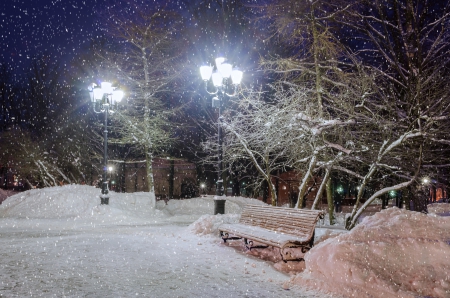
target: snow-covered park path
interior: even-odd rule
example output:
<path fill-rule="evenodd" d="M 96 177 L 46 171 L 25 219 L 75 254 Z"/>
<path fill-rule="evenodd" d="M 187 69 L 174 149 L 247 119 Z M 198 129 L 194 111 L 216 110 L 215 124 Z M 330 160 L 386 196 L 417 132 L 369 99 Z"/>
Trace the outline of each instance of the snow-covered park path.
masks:
<path fill-rule="evenodd" d="M 289 277 L 285 274 L 275 270 L 270 263 L 241 253 L 237 250 L 221 244 L 218 237 L 193 237 L 184 223 L 174 224 L 170 222 L 138 226 L 84 226 L 77 229 L 55 225 L 58 221 L 47 220 L 26 220 L 26 224 L 17 220 L 2 219 L 2 228 L 0 232 L 1 261 L 0 270 L 0 297 L 161 297 L 324 297 L 298 288 L 284 289 L 283 284 Z"/>

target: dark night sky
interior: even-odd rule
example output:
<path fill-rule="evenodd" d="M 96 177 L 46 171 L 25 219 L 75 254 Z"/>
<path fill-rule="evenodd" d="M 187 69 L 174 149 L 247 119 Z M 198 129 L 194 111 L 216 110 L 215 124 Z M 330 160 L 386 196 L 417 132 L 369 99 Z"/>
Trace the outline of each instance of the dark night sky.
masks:
<path fill-rule="evenodd" d="M 124 5 L 130 1 L 110 0 L 4 0 L 0 5 L 0 29 L 1 43 L 0 62 L 11 63 L 13 68 L 19 72 L 25 71 L 31 58 L 39 53 L 48 53 L 59 61 L 69 58 L 78 52 L 80 48 L 89 44 L 90 40 L 102 34 L 99 15 L 107 6 Z M 148 6 L 154 6 L 159 0 L 141 0 Z"/>
<path fill-rule="evenodd" d="M 95 22 L 97 9 L 106 1 L 102 0 L 41 0 L 37 1 L 33 0 L 7 0 L 0 4 L 1 18 L 0 28 L 1 36 L 1 52 L 0 61 L 10 62 L 17 68 L 23 68 L 28 60 L 39 52 L 48 52 L 53 55 L 62 57 L 71 55 L 85 42 L 99 33 Z"/>
<path fill-rule="evenodd" d="M 129 7 L 130 2 L 140 3 L 153 8 L 159 6 L 158 3 L 180 8 L 180 1 L 154 0 L 129 0 L 125 1 L 117 0 L 5 0 L 0 2 L 0 62 L 10 63 L 16 72 L 24 72 L 31 58 L 39 53 L 48 53 L 59 61 L 69 58 L 78 52 L 80 48 L 89 44 L 91 39 L 102 35 L 101 25 L 104 20 L 99 20 L 100 13 L 105 11 L 106 7 L 116 6 Z"/>
<path fill-rule="evenodd" d="M 183 1 L 150 0 L 30 0 L 3 0 L 0 5 L 0 43 L 0 63 L 5 62 L 10 64 L 16 74 L 27 73 L 30 60 L 43 52 L 57 61 L 67 61 L 79 52 L 81 48 L 86 47 L 90 44 L 91 40 L 103 35 L 102 26 L 104 20 L 101 11 L 105 12 L 107 7 L 116 6 L 130 8 L 130 2 L 155 8 L 161 4 L 171 6 L 184 11 Z M 243 66 L 243 62 L 239 60 L 239 65 Z M 199 47 L 204 50 L 204 46 Z M 199 65 L 203 62 L 199 60 Z"/>

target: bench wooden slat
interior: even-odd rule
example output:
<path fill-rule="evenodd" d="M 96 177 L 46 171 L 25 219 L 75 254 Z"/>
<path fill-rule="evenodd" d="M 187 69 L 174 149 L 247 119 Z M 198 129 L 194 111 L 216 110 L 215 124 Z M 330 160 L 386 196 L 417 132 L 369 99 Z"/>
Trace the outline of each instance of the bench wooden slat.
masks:
<path fill-rule="evenodd" d="M 246 220 L 244 221 L 240 221 L 240 223 L 256 226 L 260 226 L 268 229 L 275 230 L 279 228 L 283 228 L 287 230 L 297 231 L 301 231 L 307 233 L 312 229 L 314 228 L 314 225 L 310 224 L 302 226 L 292 226 L 287 223 L 280 221 L 267 222 L 263 223 L 254 221 L 250 221 Z"/>
<path fill-rule="evenodd" d="M 260 214 L 262 213 L 266 215 L 271 214 L 277 216 L 287 217 L 304 218 L 313 218 L 317 217 L 320 213 L 315 211 L 314 213 L 292 212 L 294 211 L 286 212 L 282 212 L 282 210 L 277 210 L 277 212 L 274 212 L 270 210 L 258 209 L 251 209 L 243 211 L 243 214 L 247 213 L 248 214 Z"/>
<path fill-rule="evenodd" d="M 275 231 L 281 231 L 285 233 L 302 234 L 310 234 L 314 227 L 322 211 L 311 210 L 293 209 L 267 207 L 261 206 L 247 206 L 241 216 L 240 223 L 256 226 L 260 226 Z"/>
<path fill-rule="evenodd" d="M 291 211 L 275 210 L 266 209 L 258 208 L 260 209 L 254 208 L 250 208 L 244 212 L 256 212 L 261 211 L 267 213 L 277 214 L 295 216 L 304 216 L 302 217 L 311 216 L 317 216 L 318 212 L 317 211 L 307 212 L 301 212 L 302 209 L 284 208 L 287 209 L 292 209 Z"/>
<path fill-rule="evenodd" d="M 271 217 L 283 219 L 294 219 L 306 221 L 314 220 L 314 219 L 318 218 L 318 215 L 312 216 L 297 216 L 283 215 L 279 214 L 265 213 L 262 211 L 260 212 L 256 212 L 252 213 L 246 212 L 248 213 L 243 213 L 244 217 L 246 216 L 251 217 L 259 217 L 263 216 L 263 218 L 266 217 Z"/>
<path fill-rule="evenodd" d="M 253 210 L 263 210 L 268 212 L 286 214 L 312 214 L 316 215 L 322 211 L 318 210 L 310 210 L 291 208 L 279 207 L 267 206 L 251 205 L 253 206 L 246 205 L 249 207 L 244 211 Z M 288 211 L 285 210 L 288 209 Z"/>
<path fill-rule="evenodd" d="M 242 213 L 238 224 L 226 224 L 219 227 L 220 231 L 235 235 L 237 237 L 244 238 L 268 245 L 279 247 L 294 246 L 306 246 L 310 241 L 314 234 L 315 226 L 319 218 L 323 215 L 323 211 L 317 210 L 312 210 L 296 209 L 280 207 L 253 205 L 246 205 Z"/>
<path fill-rule="evenodd" d="M 306 213 L 289 213 L 275 212 L 271 212 L 268 210 L 247 210 L 246 212 L 249 214 L 260 214 L 262 213 L 266 215 L 271 215 L 284 217 L 301 218 L 314 218 L 318 216 L 318 214 Z"/>
<path fill-rule="evenodd" d="M 254 227 L 244 226 L 241 224 L 224 224 L 221 229 L 221 230 L 240 237 L 250 239 L 257 242 L 268 245 L 279 247 L 283 247 L 287 245 L 302 245 L 307 244 L 311 239 L 307 237 L 298 237 L 291 235 L 287 234 L 283 234 L 271 232 L 272 233 L 267 233 L 268 231 L 262 228 L 258 227 Z"/>
<path fill-rule="evenodd" d="M 304 225 L 310 223 L 315 223 L 316 219 L 317 218 L 306 218 L 308 219 L 302 218 L 303 219 L 297 218 L 292 218 L 288 217 L 282 218 L 270 215 L 263 218 L 252 215 L 244 215 L 246 214 L 242 215 L 241 220 L 251 221 L 253 220 L 257 220 L 274 221 L 285 222 L 289 221 L 292 225 Z"/>

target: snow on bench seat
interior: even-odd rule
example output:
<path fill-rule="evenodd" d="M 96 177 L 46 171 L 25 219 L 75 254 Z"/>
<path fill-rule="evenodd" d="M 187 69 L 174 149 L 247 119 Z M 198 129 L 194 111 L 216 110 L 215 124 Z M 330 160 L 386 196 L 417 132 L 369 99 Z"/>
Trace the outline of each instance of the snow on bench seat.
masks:
<path fill-rule="evenodd" d="M 269 246 L 279 247 L 282 250 L 289 247 L 301 247 L 304 253 L 313 246 L 315 226 L 318 220 L 324 216 L 324 212 L 320 210 L 311 210 L 255 205 L 246 205 L 237 224 L 223 224 L 219 226 L 220 235 L 225 242 L 229 240 L 244 239 L 248 249 L 256 248 L 262 246 L 253 246 L 253 241 Z"/>
<path fill-rule="evenodd" d="M 232 234 L 241 238 L 250 239 L 268 245 L 283 248 L 292 244 L 300 246 L 301 245 L 309 242 L 310 238 L 304 237 L 299 237 L 281 232 L 274 231 L 259 227 L 255 226 L 249 226 L 242 224 L 224 224 L 220 226 L 220 230 Z"/>

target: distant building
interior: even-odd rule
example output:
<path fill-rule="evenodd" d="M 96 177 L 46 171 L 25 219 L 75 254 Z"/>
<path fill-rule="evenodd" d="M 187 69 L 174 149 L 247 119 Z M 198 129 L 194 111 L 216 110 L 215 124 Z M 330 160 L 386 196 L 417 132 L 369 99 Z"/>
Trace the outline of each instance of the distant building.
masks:
<path fill-rule="evenodd" d="M 288 205 L 293 208 L 297 202 L 298 198 L 299 189 L 298 188 L 301 182 L 302 174 L 298 172 L 294 171 L 286 171 L 288 172 L 283 172 L 271 177 L 273 183 L 277 192 L 278 202 L 277 206 L 283 206 Z M 315 177 L 315 181 L 311 180 L 308 184 L 306 199 L 304 203 L 306 207 L 312 206 L 314 200 L 317 192 L 317 189 L 320 185 L 321 181 L 321 177 Z M 270 189 L 269 191 L 268 199 L 270 202 Z M 323 196 L 326 201 L 325 192 Z"/>
<path fill-rule="evenodd" d="M 295 171 L 286 171 L 272 176 L 271 179 L 275 187 L 277 194 L 278 202 L 277 206 L 284 206 L 288 205 L 293 208 L 296 204 L 298 199 L 299 187 L 303 178 L 302 173 Z M 356 184 L 337 177 L 331 177 L 331 190 L 333 202 L 337 210 L 340 210 L 340 207 L 345 206 L 353 206 L 355 202 L 358 190 Z M 302 207 L 311 208 L 316 196 L 318 189 L 322 182 L 322 178 L 319 176 L 315 176 L 308 182 L 305 199 Z M 326 196 L 326 191 L 324 190 L 318 204 L 318 208 L 323 209 L 328 204 Z M 370 190 L 364 193 L 361 203 L 364 203 Z M 269 189 L 268 200 L 270 200 L 270 191 Z"/>
<path fill-rule="evenodd" d="M 4 189 L 15 190 L 22 190 L 26 189 L 26 186 L 24 182 L 17 173 L 14 169 L 7 166 L 0 165 L 0 188 Z"/>
<path fill-rule="evenodd" d="M 429 195 L 428 197 L 429 203 L 440 202 L 447 202 L 448 200 L 448 196 L 446 184 L 435 182 L 434 183 L 429 185 Z"/>
<path fill-rule="evenodd" d="M 198 195 L 197 178 L 196 165 L 183 159 L 154 158 L 152 166 L 155 192 L 155 196 L 159 199 L 184 198 L 189 198 Z M 137 192 L 148 191 L 148 186 L 145 178 L 147 174 L 145 161 L 130 161 L 116 165 L 115 171 L 110 179 L 110 189 L 121 192 Z"/>

